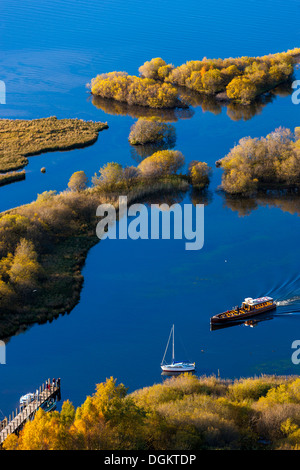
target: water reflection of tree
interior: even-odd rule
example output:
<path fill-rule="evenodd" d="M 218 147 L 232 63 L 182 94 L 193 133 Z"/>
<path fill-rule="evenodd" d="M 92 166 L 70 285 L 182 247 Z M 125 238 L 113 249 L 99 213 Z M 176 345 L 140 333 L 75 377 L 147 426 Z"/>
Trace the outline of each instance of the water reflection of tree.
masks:
<path fill-rule="evenodd" d="M 180 119 L 191 119 L 194 114 L 194 110 L 188 107 L 181 108 L 163 109 L 150 108 L 148 107 L 130 105 L 126 103 L 108 99 L 97 96 L 91 95 L 91 100 L 92 104 L 103 111 L 108 114 L 117 115 L 130 116 L 134 118 L 149 117 L 156 117 L 161 120 L 167 122 L 176 122 Z"/>
<path fill-rule="evenodd" d="M 204 204 L 204 207 L 208 205 L 212 202 L 213 198 L 213 194 L 210 190 L 206 189 L 200 190 L 196 188 L 192 188 L 190 192 L 190 198 L 193 205 L 196 206 L 196 204 Z"/>
<path fill-rule="evenodd" d="M 183 103 L 186 103 L 187 107 L 170 109 L 158 109 L 140 106 L 133 106 L 126 103 L 91 95 L 91 101 L 93 105 L 102 110 L 108 114 L 130 116 L 134 118 L 147 117 L 156 117 L 166 122 L 175 122 L 181 119 L 191 119 L 195 112 L 191 107 L 201 107 L 204 112 L 208 111 L 216 115 L 221 113 L 223 108 L 227 108 L 227 114 L 230 119 L 236 121 L 242 120 L 246 121 L 251 119 L 256 115 L 262 112 L 263 108 L 274 101 L 277 96 L 284 97 L 291 95 L 294 91 L 292 87 L 293 79 L 278 86 L 272 90 L 259 97 L 251 105 L 241 105 L 226 99 L 226 93 L 216 97 L 211 95 L 202 94 L 184 87 L 178 87 L 180 98 Z"/>
<path fill-rule="evenodd" d="M 223 108 L 227 108 L 227 114 L 230 119 L 234 121 L 244 120 L 244 121 L 252 119 L 256 115 L 260 113 L 266 105 L 273 102 L 277 96 L 284 97 L 291 95 L 293 91 L 292 84 L 292 80 L 278 86 L 269 92 L 257 98 L 254 102 L 249 105 L 241 105 L 226 99 L 226 94 L 218 97 L 211 95 L 201 94 L 187 88 L 181 87 L 179 89 L 181 100 L 193 107 L 201 107 L 204 112 L 208 111 L 216 115 L 221 113 Z"/>
<path fill-rule="evenodd" d="M 194 188 L 187 187 L 187 190 L 177 190 L 175 189 L 167 191 L 163 191 L 149 195 L 142 199 L 138 199 L 140 203 L 149 204 L 147 205 L 156 204 L 160 205 L 162 204 L 166 204 L 170 206 L 174 204 L 178 204 L 182 203 L 184 199 L 188 196 L 193 205 L 196 206 L 196 204 L 203 204 L 206 206 L 212 202 L 213 196 L 212 192 L 206 189 L 202 190 L 198 190 Z"/>
<path fill-rule="evenodd" d="M 265 207 L 278 208 L 293 215 L 296 214 L 300 214 L 300 195 L 297 190 L 291 191 L 276 191 L 260 192 L 254 197 L 238 197 L 229 195 L 223 192 L 220 192 L 224 200 L 224 206 L 229 208 L 233 211 L 238 212 L 238 215 L 242 217 L 250 215 L 251 212 L 259 208 L 260 206 Z"/>

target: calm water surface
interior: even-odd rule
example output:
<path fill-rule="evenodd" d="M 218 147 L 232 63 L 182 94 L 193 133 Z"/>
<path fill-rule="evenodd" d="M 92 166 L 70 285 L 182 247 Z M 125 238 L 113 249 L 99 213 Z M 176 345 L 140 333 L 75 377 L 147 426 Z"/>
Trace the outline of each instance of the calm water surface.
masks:
<path fill-rule="evenodd" d="M 172 240 L 103 241 L 90 250 L 83 272 L 85 281 L 79 304 L 70 314 L 48 324 L 35 326 L 12 338 L 7 345 L 7 364 L 0 367 L 0 408 L 5 415 L 15 407 L 21 394 L 34 390 L 46 377 L 62 377 L 63 397 L 78 405 L 93 391 L 95 384 L 112 375 L 133 390 L 162 380 L 159 366 L 171 326 L 175 322 L 177 352 L 196 362 L 199 374 L 219 373 L 224 377 L 237 377 L 265 373 L 299 374 L 299 367 L 291 363 L 291 343 L 299 337 L 300 306 L 299 295 L 299 202 L 284 200 L 259 200 L 247 214 L 220 195 L 216 190 L 221 180 L 221 171 L 215 169 L 205 209 L 205 245 L 201 251 L 185 251 L 184 241 Z M 137 118 L 134 112 L 97 107 L 90 100 L 85 85 L 95 74 L 121 69 L 137 75 L 139 65 L 158 55 L 175 65 L 194 59 L 266 54 L 298 47 L 298 1 L 230 1 L 223 5 L 214 0 L 201 4 L 193 0 L 184 2 L 165 0 L 154 6 L 151 1 L 35 1 L 3 2 L 0 27 L 0 79 L 5 80 L 7 89 L 7 104 L 0 107 L 1 117 L 29 119 L 54 115 L 59 118 L 74 117 L 108 122 L 109 129 L 100 133 L 97 143 L 90 147 L 70 152 L 56 152 L 30 158 L 25 181 L 0 188 L 0 211 L 34 200 L 39 193 L 49 189 L 64 190 L 73 171 L 84 170 L 90 178 L 106 161 L 117 161 L 125 165 L 135 164 L 128 140 L 130 128 Z M 213 165 L 243 136 L 261 137 L 279 126 L 293 128 L 299 125 L 299 107 L 292 104 L 290 94 L 280 91 L 270 102 L 244 117 L 223 107 L 213 112 L 198 106 L 188 115 L 172 117 L 177 136 L 175 148 L 183 151 L 187 162 L 197 158 Z M 255 328 L 244 325 L 213 331 L 209 327 L 210 316 L 242 301 L 245 296 L 257 296 L 270 294 L 281 303 L 272 319 L 258 323 Z M 188 193 L 180 202 L 191 202 Z M 46 174 L 39 173 L 42 166 L 47 168 Z"/>

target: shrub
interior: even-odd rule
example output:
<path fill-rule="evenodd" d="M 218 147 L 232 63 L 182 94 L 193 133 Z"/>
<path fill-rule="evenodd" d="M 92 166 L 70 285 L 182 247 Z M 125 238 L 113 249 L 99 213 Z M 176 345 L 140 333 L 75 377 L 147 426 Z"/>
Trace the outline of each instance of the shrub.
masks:
<path fill-rule="evenodd" d="M 188 170 L 190 178 L 191 178 L 192 185 L 197 187 L 201 189 L 209 185 L 211 173 L 212 171 L 211 167 L 208 166 L 207 163 L 198 161 L 192 161 L 189 165 L 189 170 Z"/>
<path fill-rule="evenodd" d="M 71 177 L 69 181 L 68 186 L 69 187 L 71 191 L 81 191 L 85 189 L 86 189 L 88 180 L 86 175 L 84 171 L 76 171 Z"/>
<path fill-rule="evenodd" d="M 118 182 L 123 178 L 123 170 L 122 166 L 118 163 L 112 162 L 106 164 L 100 169 L 99 174 L 100 172 L 100 177 L 98 177 L 95 173 L 95 177 L 91 180 L 95 186 L 100 185 L 104 185 L 108 186 L 113 185 Z"/>
<path fill-rule="evenodd" d="M 8 272 L 9 278 L 11 283 L 15 285 L 17 289 L 27 290 L 34 288 L 37 284 L 37 278 L 41 271 L 41 267 L 38 262 L 37 258 L 37 254 L 34 247 L 33 243 L 30 241 L 22 238 L 16 248 L 16 249 L 10 268 Z"/>
<path fill-rule="evenodd" d="M 182 168 L 185 162 L 184 156 L 180 151 L 168 150 L 165 150 L 156 152 L 151 156 L 145 159 L 140 163 L 138 168 L 140 169 L 142 176 L 151 178 L 167 176 L 176 174 L 178 170 Z"/>
<path fill-rule="evenodd" d="M 131 131 L 129 135 L 129 142 L 133 145 L 152 143 L 164 142 L 166 144 L 170 143 L 171 145 L 175 138 L 175 128 L 171 125 L 166 124 L 155 119 L 156 118 L 149 119 L 141 118 L 131 127 Z"/>
<path fill-rule="evenodd" d="M 227 92 L 227 96 L 231 99 L 241 102 L 243 104 L 249 104 L 253 101 L 257 94 L 257 89 L 254 83 L 249 78 L 243 77 L 238 76 L 231 81 L 227 86 L 226 90 Z"/>
<path fill-rule="evenodd" d="M 274 386 L 274 382 L 270 379 L 266 379 L 262 378 L 254 379 L 251 378 L 238 380 L 233 385 L 229 385 L 228 390 L 228 394 L 230 398 L 238 401 L 249 400 L 257 400 L 261 397 L 267 395 L 268 391 Z"/>
<path fill-rule="evenodd" d="M 152 108 L 172 108 L 181 104 L 178 95 L 178 91 L 172 85 L 165 83 L 159 83 L 152 79 L 146 78 L 142 78 L 134 76 L 130 76 L 124 72 L 111 72 L 111 73 L 99 75 L 96 78 L 92 79 L 90 86 L 92 94 L 100 96 L 104 98 L 108 98 L 127 103 L 133 105 L 148 106 Z"/>
<path fill-rule="evenodd" d="M 224 169 L 222 180 L 222 189 L 227 192 L 233 194 L 243 194 L 248 195 L 254 192 L 258 189 L 266 189 L 269 187 L 276 187 L 277 189 L 291 187 L 299 187 L 300 183 L 300 154 L 298 141 L 289 129 L 279 128 L 270 134 L 260 139 L 244 138 L 231 150 L 227 156 L 216 163 Z"/>
<path fill-rule="evenodd" d="M 172 69 L 174 67 L 170 64 L 166 64 L 166 63 L 163 59 L 159 58 L 154 58 L 150 61 L 148 61 L 143 64 L 139 69 L 140 74 L 144 77 L 146 78 L 155 79 L 162 79 L 166 78 Z"/>
<path fill-rule="evenodd" d="M 165 80 L 171 84 L 187 87 L 198 92 L 210 94 L 214 95 L 218 93 L 227 91 L 228 98 L 243 104 L 249 104 L 259 95 L 283 82 L 287 81 L 293 75 L 293 63 L 296 63 L 292 55 L 297 53 L 283 53 L 260 57 L 248 57 L 221 59 L 209 59 L 205 58 L 200 61 L 189 61 L 182 65 L 171 69 L 166 76 Z"/>

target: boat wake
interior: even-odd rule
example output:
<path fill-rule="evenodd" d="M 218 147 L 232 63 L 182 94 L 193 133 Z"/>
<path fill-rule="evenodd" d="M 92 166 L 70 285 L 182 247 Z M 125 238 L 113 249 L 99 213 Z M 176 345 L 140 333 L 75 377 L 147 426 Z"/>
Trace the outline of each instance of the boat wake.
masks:
<path fill-rule="evenodd" d="M 282 300 L 275 300 L 275 302 L 278 307 L 284 306 L 288 306 L 292 305 L 296 303 L 299 303 L 300 305 L 300 296 L 295 296 L 293 297 L 288 299 Z"/>
<path fill-rule="evenodd" d="M 300 311 L 300 274 L 297 275 L 285 280 L 284 282 L 278 285 L 273 286 L 268 292 L 264 292 L 263 295 L 266 295 L 272 297 L 277 307 L 277 314 L 274 314 L 274 316 L 288 315 L 297 315 Z"/>
<path fill-rule="evenodd" d="M 288 279 L 280 285 L 275 286 L 265 295 L 269 295 L 273 297 L 277 307 L 277 311 L 278 313 L 273 316 L 292 315 L 296 315 L 300 313 L 300 275 L 295 276 L 295 277 Z"/>

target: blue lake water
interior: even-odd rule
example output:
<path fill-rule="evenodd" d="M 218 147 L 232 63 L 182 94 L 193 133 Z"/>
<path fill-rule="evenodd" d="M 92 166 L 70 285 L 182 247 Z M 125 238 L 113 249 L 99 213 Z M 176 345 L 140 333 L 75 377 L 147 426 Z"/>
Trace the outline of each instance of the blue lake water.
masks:
<path fill-rule="evenodd" d="M 195 106 L 190 115 L 172 119 L 177 138 L 175 148 L 183 152 L 187 162 L 196 159 L 208 162 L 214 169 L 205 216 L 205 242 L 202 251 L 185 251 L 184 240 L 105 240 L 91 249 L 83 269 L 84 283 L 79 303 L 73 311 L 48 324 L 34 326 L 10 340 L 6 347 L 7 365 L 0 365 L 0 410 L 5 414 L 15 407 L 21 394 L 33 390 L 48 377 L 62 377 L 63 397 L 78 405 L 93 391 L 95 384 L 112 375 L 132 390 L 161 381 L 160 364 L 171 326 L 175 323 L 176 349 L 197 363 L 197 374 L 219 374 L 231 378 L 264 373 L 299 374 L 299 367 L 291 363 L 291 343 L 299 337 L 299 217 L 295 210 L 295 201 L 279 201 L 282 206 L 259 200 L 256 209 L 243 216 L 216 191 L 221 179 L 222 171 L 214 168 L 214 162 L 225 155 L 243 136 L 260 137 L 280 126 L 291 128 L 298 127 L 300 106 L 293 105 L 289 94 L 281 92 L 251 117 L 238 119 L 225 106 L 216 113 Z M 117 161 L 124 165 L 135 165 L 128 139 L 131 125 L 136 121 L 134 114 L 114 114 L 114 110 L 98 108 L 92 104 L 85 85 L 95 75 L 108 71 L 123 70 L 136 75 L 142 62 L 158 56 L 175 65 L 204 57 L 234 57 L 244 55 L 265 55 L 299 46 L 298 33 L 299 5 L 297 1 L 230 1 L 225 4 L 212 0 L 201 4 L 194 0 L 184 2 L 163 0 L 156 5 L 149 1 L 34 1 L 3 1 L 0 28 L 0 79 L 6 82 L 7 104 L 0 106 L 0 118 L 29 119 L 54 115 L 60 118 L 71 117 L 108 122 L 109 129 L 101 133 L 95 145 L 70 152 L 56 152 L 29 158 L 25 181 L 0 188 L 0 211 L 34 200 L 39 193 L 49 189 L 64 190 L 73 171 L 84 170 L 90 178 L 107 161 Z M 247 296 L 258 296 L 270 294 L 281 303 L 272 319 L 260 323 L 254 328 L 244 325 L 210 332 L 209 320 L 212 315 L 239 303 Z M 187 194 L 181 203 L 189 203 L 191 198 Z M 47 170 L 44 175 L 39 171 L 44 165 Z"/>

